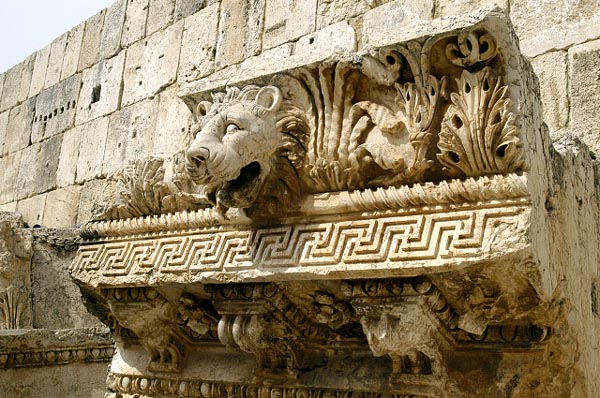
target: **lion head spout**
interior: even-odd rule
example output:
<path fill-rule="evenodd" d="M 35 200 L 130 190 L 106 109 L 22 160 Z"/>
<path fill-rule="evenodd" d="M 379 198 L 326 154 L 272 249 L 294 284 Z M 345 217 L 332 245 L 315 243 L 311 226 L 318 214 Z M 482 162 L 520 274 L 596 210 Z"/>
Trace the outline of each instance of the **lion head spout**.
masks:
<path fill-rule="evenodd" d="M 300 187 L 297 171 L 300 167 L 305 153 L 304 144 L 309 133 L 309 129 L 302 113 L 283 98 L 281 91 L 276 86 L 247 86 L 240 90 L 234 87 L 227 88 L 226 92 L 213 96 L 213 102 L 201 102 L 197 107 L 197 115 L 201 127 L 194 140 L 186 151 L 186 170 L 196 184 L 203 185 L 216 204 L 229 208 L 265 208 L 270 214 L 288 206 L 299 195 Z"/>

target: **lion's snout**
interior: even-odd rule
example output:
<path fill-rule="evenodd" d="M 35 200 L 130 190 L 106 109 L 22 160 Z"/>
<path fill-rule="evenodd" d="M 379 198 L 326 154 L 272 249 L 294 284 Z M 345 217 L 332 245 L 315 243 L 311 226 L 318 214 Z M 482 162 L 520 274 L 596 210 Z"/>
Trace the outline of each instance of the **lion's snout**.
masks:
<path fill-rule="evenodd" d="M 189 169 L 194 169 L 198 168 L 204 164 L 209 158 L 210 152 L 208 148 L 196 146 L 191 146 L 186 152 L 186 167 Z"/>

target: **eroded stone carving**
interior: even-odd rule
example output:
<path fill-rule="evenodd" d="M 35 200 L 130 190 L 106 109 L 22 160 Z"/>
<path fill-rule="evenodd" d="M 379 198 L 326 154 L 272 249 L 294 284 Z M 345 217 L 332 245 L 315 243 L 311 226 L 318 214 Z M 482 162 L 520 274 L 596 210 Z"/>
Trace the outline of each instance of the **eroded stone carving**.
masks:
<path fill-rule="evenodd" d="M 200 120 L 201 129 L 197 134 L 196 139 L 186 151 L 186 169 L 195 182 L 205 186 L 210 202 L 215 205 L 230 208 L 250 208 L 262 196 L 261 206 L 265 206 L 270 213 L 277 213 L 281 206 L 288 207 L 292 201 L 296 200 L 300 192 L 300 183 L 295 171 L 299 168 L 303 159 L 306 137 L 309 133 L 303 113 L 284 98 L 279 88 L 272 86 L 259 87 L 250 85 L 240 90 L 234 87 L 228 88 L 226 93 L 220 93 L 213 96 L 213 102 L 203 102 L 197 105 L 196 115 Z"/>
<path fill-rule="evenodd" d="M 308 194 L 441 181 L 450 177 L 470 177 L 526 171 L 520 128 L 517 123 L 518 113 L 513 107 L 508 86 L 502 84 L 502 72 L 491 70 L 500 61 L 496 41 L 492 34 L 481 29 L 461 31 L 449 41 L 433 38 L 421 43 L 395 45 L 361 54 L 343 55 L 318 65 L 303 67 L 273 76 L 267 84 L 230 87 L 193 100 L 196 138 L 186 150 L 168 161 L 156 158 L 137 161 L 120 176 L 123 188 L 120 202 L 107 210 L 99 219 L 116 219 L 214 207 L 224 215 L 229 208 L 244 209 L 253 220 L 292 212 L 302 196 Z M 438 54 L 435 66 L 429 60 L 434 51 Z M 439 52 L 447 58 L 442 63 Z"/>
<path fill-rule="evenodd" d="M 23 223 L 20 216 L 9 213 L 0 213 L 0 329 L 16 329 L 31 326 L 32 320 L 30 302 L 30 262 L 32 254 L 32 238 L 31 234 L 23 230 Z"/>
<path fill-rule="evenodd" d="M 452 103 L 444 117 L 438 145 L 442 152 L 437 156 L 449 175 L 470 177 L 484 173 L 503 174 L 514 172 L 522 172 L 525 168 L 525 161 L 523 157 L 523 145 L 516 122 L 516 115 L 512 110 L 512 102 L 508 97 L 508 86 L 501 86 L 501 79 L 494 77 L 494 71 L 487 67 L 473 74 L 465 70 L 457 81 L 459 92 L 450 94 Z"/>
<path fill-rule="evenodd" d="M 508 33 L 497 40 L 498 21 L 356 53 L 336 54 L 327 59 L 225 87 L 188 94 L 185 100 L 194 114 L 194 143 L 172 158 L 140 160 L 122 174 L 123 192 L 121 202 L 107 210 L 102 220 L 84 227 L 84 242 L 72 267 L 72 275 L 83 285 L 103 292 L 103 312 L 119 338 L 109 389 L 116 395 L 243 396 L 368 396 L 363 385 L 353 384 L 354 376 L 368 374 L 368 391 L 397 396 L 441 397 L 457 395 L 443 383 L 471 350 L 493 357 L 504 350 L 518 350 L 518 359 L 532 358 L 548 344 L 552 326 L 543 316 L 538 247 L 540 186 L 532 185 L 526 148 L 535 147 L 539 121 L 520 117 L 534 108 L 520 96 L 532 88 L 511 69 L 520 64 L 514 48 L 506 49 Z M 235 377 L 221 371 L 235 362 Z M 489 287 L 494 295 L 479 297 L 479 290 Z M 347 392 L 335 379 L 344 374 Z"/>

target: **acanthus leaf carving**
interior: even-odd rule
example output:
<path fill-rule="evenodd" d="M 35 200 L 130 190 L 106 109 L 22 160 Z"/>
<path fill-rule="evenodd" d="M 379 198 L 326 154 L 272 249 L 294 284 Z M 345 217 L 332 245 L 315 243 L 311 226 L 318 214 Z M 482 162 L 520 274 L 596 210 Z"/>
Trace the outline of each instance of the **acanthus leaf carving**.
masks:
<path fill-rule="evenodd" d="M 485 174 L 504 174 L 524 171 L 526 165 L 523 153 L 523 144 L 517 123 L 517 114 L 512 110 L 513 104 L 508 92 L 508 86 L 502 85 L 501 79 L 495 76 L 491 68 L 487 67 L 478 72 L 472 73 L 465 70 L 457 81 L 459 92 L 451 94 L 451 103 L 444 117 L 438 145 L 441 151 L 436 157 L 445 167 L 445 171 L 451 176 L 470 177 Z"/>
<path fill-rule="evenodd" d="M 184 162 L 183 153 L 179 152 L 168 159 L 156 156 L 151 156 L 133 161 L 124 169 L 119 172 L 113 177 L 117 182 L 119 189 L 119 197 L 117 202 L 106 208 L 98 208 L 94 217 L 97 220 L 130 218 L 142 215 L 149 215 L 169 213 L 182 209 L 196 209 L 205 208 L 211 203 L 203 187 L 195 185 L 189 175 L 184 172 Z"/>

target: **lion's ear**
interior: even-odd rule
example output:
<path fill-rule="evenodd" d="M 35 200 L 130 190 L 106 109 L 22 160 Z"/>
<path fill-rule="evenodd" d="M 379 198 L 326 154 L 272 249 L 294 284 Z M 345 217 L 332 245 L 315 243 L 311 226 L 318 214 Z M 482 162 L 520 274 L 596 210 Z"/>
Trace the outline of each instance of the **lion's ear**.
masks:
<path fill-rule="evenodd" d="M 199 119 L 205 116 L 209 112 L 213 105 L 211 102 L 207 101 L 202 101 L 197 105 L 196 110 L 196 118 Z"/>
<path fill-rule="evenodd" d="M 274 86 L 265 86 L 259 90 L 256 96 L 255 103 L 265 108 L 270 112 L 277 111 L 281 105 L 282 101 L 282 95 L 280 89 Z"/>

